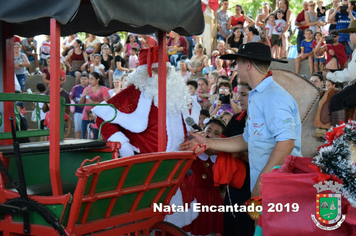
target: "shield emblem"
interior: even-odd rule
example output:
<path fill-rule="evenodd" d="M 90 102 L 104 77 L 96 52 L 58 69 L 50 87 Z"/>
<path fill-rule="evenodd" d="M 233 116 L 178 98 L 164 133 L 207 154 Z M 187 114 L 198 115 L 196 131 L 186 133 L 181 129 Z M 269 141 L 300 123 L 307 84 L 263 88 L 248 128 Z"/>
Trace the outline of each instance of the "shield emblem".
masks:
<path fill-rule="evenodd" d="M 334 224 L 340 220 L 342 214 L 341 213 L 341 193 L 332 193 L 330 194 L 316 194 L 316 217 L 318 221 L 324 224 L 330 225 Z"/>

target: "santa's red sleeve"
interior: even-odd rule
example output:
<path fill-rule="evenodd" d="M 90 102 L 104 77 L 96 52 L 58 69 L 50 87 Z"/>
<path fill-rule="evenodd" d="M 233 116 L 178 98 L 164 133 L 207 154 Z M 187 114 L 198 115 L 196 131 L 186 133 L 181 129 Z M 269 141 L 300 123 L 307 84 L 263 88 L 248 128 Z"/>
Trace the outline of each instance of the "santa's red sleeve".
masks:
<path fill-rule="evenodd" d="M 120 131 L 120 129 L 118 125 L 117 124 L 107 123 L 105 124 L 104 124 L 101 130 L 101 134 L 104 140 L 109 140 L 111 136 L 115 134 L 115 133 Z M 96 124 L 99 129 L 100 125 L 105 121 L 99 117 L 97 117 L 96 120 Z"/>

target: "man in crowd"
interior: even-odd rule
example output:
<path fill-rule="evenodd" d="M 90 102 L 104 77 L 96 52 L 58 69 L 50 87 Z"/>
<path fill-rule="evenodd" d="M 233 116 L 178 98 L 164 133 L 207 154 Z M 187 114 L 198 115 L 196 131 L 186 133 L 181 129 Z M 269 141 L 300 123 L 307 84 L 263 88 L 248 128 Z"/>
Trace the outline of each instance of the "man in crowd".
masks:
<path fill-rule="evenodd" d="M 221 9 L 217 11 L 217 30 L 218 28 L 217 35 L 217 39 L 225 41 L 228 35 L 229 36 L 231 34 L 230 30 L 226 29 L 229 17 L 232 15 L 228 10 L 229 3 L 228 0 L 222 0 L 221 3 Z"/>
<path fill-rule="evenodd" d="M 36 71 L 33 73 L 31 74 L 36 75 L 42 75 L 42 74 L 40 70 L 38 58 L 38 54 L 36 53 L 37 49 L 37 41 L 32 37 L 30 38 L 24 38 L 21 43 L 22 47 L 22 51 L 25 53 L 28 58 L 30 62 L 34 62 L 35 63 Z"/>
<path fill-rule="evenodd" d="M 304 30 L 308 29 L 309 27 L 307 24 L 306 20 L 305 22 L 305 12 L 309 11 L 309 5 L 307 0 L 303 1 L 303 9 L 297 16 L 296 21 L 295 19 L 295 24 L 298 28 L 297 45 L 298 54 L 301 53 L 301 48 L 300 48 L 302 40 L 305 39 L 304 34 Z"/>
<path fill-rule="evenodd" d="M 271 58 L 270 48 L 262 43 L 250 43 L 240 46 L 237 54 L 229 54 L 221 57 L 224 59 L 236 60 L 238 65 L 238 72 L 242 83 L 248 83 L 251 88 L 248 101 L 249 102 L 248 117 L 243 135 L 239 135 L 226 139 L 208 139 L 196 134 L 191 134 L 195 139 L 185 142 L 180 145 L 180 150 L 191 150 L 197 143 L 206 145 L 207 149 L 212 149 L 217 151 L 232 152 L 241 152 L 248 151 L 250 167 L 250 183 L 252 196 L 260 196 L 260 190 L 261 174 L 270 172 L 274 166 L 283 164 L 287 156 L 291 154 L 297 156 L 301 156 L 301 124 L 298 107 L 292 96 L 288 93 L 274 81 L 268 69 L 270 65 L 271 61 L 286 62 L 278 59 Z"/>

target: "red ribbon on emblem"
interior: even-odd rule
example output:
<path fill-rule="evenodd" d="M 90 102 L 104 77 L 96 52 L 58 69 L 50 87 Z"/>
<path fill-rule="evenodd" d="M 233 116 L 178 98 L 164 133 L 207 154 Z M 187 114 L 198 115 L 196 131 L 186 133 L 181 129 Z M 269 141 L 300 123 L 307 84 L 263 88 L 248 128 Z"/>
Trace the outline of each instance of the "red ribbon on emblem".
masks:
<path fill-rule="evenodd" d="M 218 0 L 202 0 L 202 7 L 203 13 L 204 13 L 208 5 L 213 11 L 217 11 L 218 7 L 219 9 L 219 4 Z"/>

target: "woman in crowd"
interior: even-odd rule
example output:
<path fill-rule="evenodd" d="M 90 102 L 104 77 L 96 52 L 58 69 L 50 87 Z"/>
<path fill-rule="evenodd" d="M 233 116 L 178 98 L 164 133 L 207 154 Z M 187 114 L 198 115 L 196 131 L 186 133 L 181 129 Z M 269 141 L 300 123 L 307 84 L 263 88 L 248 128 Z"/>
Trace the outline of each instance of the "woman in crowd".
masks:
<path fill-rule="evenodd" d="M 106 44 L 103 44 L 101 48 L 102 54 L 101 60 L 101 64 L 104 65 L 105 69 L 104 67 L 105 74 L 104 77 L 109 79 L 109 88 L 112 88 L 113 84 L 113 73 L 114 61 L 112 56 L 110 52 L 110 46 Z"/>
<path fill-rule="evenodd" d="M 253 26 L 248 26 L 250 27 L 246 27 L 245 32 L 244 45 L 245 43 L 254 42 L 261 42 L 261 38 L 260 38 L 258 30 Z"/>
<path fill-rule="evenodd" d="M 182 195 L 185 202 L 192 202 L 195 198 L 197 202 L 203 205 L 213 206 L 218 206 L 223 204 L 219 188 L 214 186 L 214 180 L 212 168 L 216 159 L 216 155 L 208 155 L 202 152 L 192 164 L 190 168 L 192 170 L 192 174 L 186 175 L 181 186 Z M 192 234 L 190 235 L 209 235 L 213 232 L 223 234 L 223 214 L 219 212 L 199 212 L 198 216 L 190 225 L 183 227 L 183 230 Z M 205 122 L 204 135 L 213 138 L 219 138 L 223 131 L 226 125 L 224 121 L 217 117 L 206 118 Z"/>
<path fill-rule="evenodd" d="M 235 7 L 235 15 L 231 16 L 228 21 L 227 26 L 227 30 L 232 29 L 237 26 L 241 28 L 241 29 L 245 27 L 244 26 L 245 21 L 249 24 L 246 26 L 251 26 L 255 24 L 254 20 L 253 20 L 249 17 L 245 15 L 243 10 L 242 5 L 238 4 Z"/>
<path fill-rule="evenodd" d="M 186 61 L 185 60 L 181 60 L 179 63 L 180 71 L 180 73 L 185 82 L 187 82 L 191 75 L 191 74 L 188 70 L 188 66 Z"/>
<path fill-rule="evenodd" d="M 79 84 L 81 75 L 81 72 L 86 70 L 86 66 L 88 65 L 88 57 L 87 53 L 83 50 L 84 45 L 80 39 L 76 39 L 74 43 L 73 44 L 74 49 L 70 50 L 65 60 L 65 62 L 69 69 L 69 74 L 74 77 L 75 77 L 75 84 Z"/>
<path fill-rule="evenodd" d="M 234 115 L 224 130 L 222 136 L 226 137 L 230 137 L 242 134 L 244 130 L 246 120 L 247 120 L 248 99 L 251 89 L 248 84 L 238 84 L 238 93 L 237 98 L 242 111 L 239 113 Z M 224 212 L 224 236 L 252 236 L 254 233 L 254 222 L 247 213 L 241 212 Z M 251 195 L 250 188 L 250 178 L 248 158 L 247 153 L 238 153 L 233 155 L 234 157 L 242 160 L 244 165 L 246 169 L 246 173 L 244 182 L 241 188 L 236 188 L 229 185 L 228 184 L 227 188 L 224 201 L 224 205 L 229 206 L 234 206 L 235 204 L 242 205 L 249 199 Z"/>
<path fill-rule="evenodd" d="M 136 47 L 136 48 L 140 49 L 140 46 L 137 41 L 135 36 L 132 34 L 128 34 L 125 44 L 125 51 L 124 53 L 125 57 L 124 57 L 127 62 L 129 60 L 130 52 L 130 51 L 132 47 Z"/>
<path fill-rule="evenodd" d="M 51 69 L 50 62 L 50 58 L 49 56 L 46 60 L 47 65 L 48 66 L 43 69 L 42 77 L 43 83 L 47 85 L 47 89 L 49 89 L 50 81 L 50 75 Z M 64 64 L 62 67 L 62 63 L 61 62 L 60 73 L 60 85 L 64 84 L 66 79 L 65 76 L 65 71 L 63 67 L 64 67 Z"/>
<path fill-rule="evenodd" d="M 235 27 L 232 34 L 231 35 L 227 37 L 226 42 L 226 48 L 235 51 L 236 53 L 239 47 L 243 42 L 244 35 L 240 27 Z"/>
<path fill-rule="evenodd" d="M 271 8 L 269 4 L 265 2 L 263 3 L 262 4 L 262 13 L 257 15 L 256 20 L 256 26 L 260 28 L 260 29 L 264 29 L 265 28 L 267 23 L 267 19 L 271 11 Z"/>
<path fill-rule="evenodd" d="M 313 31 L 313 35 L 317 30 L 317 26 L 321 26 L 324 25 L 323 22 L 317 20 L 317 12 L 315 10 L 315 5 L 316 5 L 314 1 L 309 1 L 309 11 L 307 11 L 303 14 L 305 14 L 305 20 L 310 29 Z"/>
<path fill-rule="evenodd" d="M 30 66 L 30 64 L 27 57 L 24 53 L 21 53 L 21 47 L 20 43 L 16 42 L 15 44 L 14 42 L 14 56 L 15 72 L 17 79 L 20 85 L 22 91 L 25 91 L 26 80 L 26 76 L 27 70 L 26 68 Z"/>
<path fill-rule="evenodd" d="M 110 97 L 108 90 L 104 85 L 104 83 L 100 75 L 96 72 L 91 72 L 89 78 L 89 86 L 84 89 L 81 97 L 78 103 L 81 104 L 99 104 L 103 101 L 107 101 Z M 86 135 L 87 127 L 89 123 L 89 113 L 94 106 L 84 106 L 83 112 L 82 115 L 82 139 L 86 139 Z"/>
<path fill-rule="evenodd" d="M 124 49 L 122 44 L 120 43 L 122 42 L 118 42 L 115 47 L 115 64 L 116 68 L 114 73 L 113 76 L 114 78 L 119 77 L 120 77 L 124 74 L 130 70 L 126 68 L 125 67 L 125 59 L 121 57 L 121 53 L 122 53 Z"/>
<path fill-rule="evenodd" d="M 218 56 L 217 58 L 216 56 L 215 62 L 216 66 L 216 70 L 219 74 L 220 75 L 227 75 L 227 73 L 225 69 L 223 67 L 223 60 Z"/>
<path fill-rule="evenodd" d="M 203 67 L 204 69 L 204 64 L 203 62 L 206 57 L 207 59 L 207 57 L 204 53 L 204 49 L 203 45 L 199 43 L 200 44 L 196 44 L 194 48 L 194 55 L 191 59 L 188 65 L 188 68 L 191 73 L 190 79 L 195 79 L 201 77 L 203 77 L 202 73 Z"/>
<path fill-rule="evenodd" d="M 88 55 L 92 54 L 96 54 L 99 53 L 101 45 L 100 39 L 95 36 L 96 35 L 90 34 L 89 33 L 89 37 L 85 39 L 85 51 Z"/>
<path fill-rule="evenodd" d="M 176 66 L 177 62 L 181 59 L 182 56 L 188 56 L 187 46 L 188 48 L 188 46 L 186 38 L 184 36 L 180 36 L 179 34 L 174 31 L 171 31 L 171 35 L 173 35 L 168 39 L 167 44 L 167 53 L 169 56 L 170 63 L 174 66 Z"/>
<path fill-rule="evenodd" d="M 234 100 L 234 95 L 232 91 L 232 87 L 230 82 L 226 81 L 221 81 L 223 82 L 219 82 L 217 90 L 219 95 L 219 97 L 215 100 L 213 104 L 210 108 L 210 114 L 211 116 L 215 115 L 219 115 L 225 111 L 229 111 L 233 114 L 239 113 L 240 112 L 240 108 L 238 107 L 236 98 L 236 96 Z"/>

